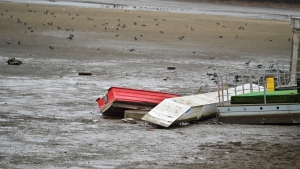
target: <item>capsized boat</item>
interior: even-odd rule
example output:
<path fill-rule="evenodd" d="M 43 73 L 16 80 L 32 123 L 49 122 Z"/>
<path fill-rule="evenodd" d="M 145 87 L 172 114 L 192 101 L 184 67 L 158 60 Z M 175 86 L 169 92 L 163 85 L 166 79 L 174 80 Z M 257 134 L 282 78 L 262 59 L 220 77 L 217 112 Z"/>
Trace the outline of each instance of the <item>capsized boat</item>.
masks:
<path fill-rule="evenodd" d="M 225 102 L 229 101 L 231 97 L 237 94 L 248 93 L 251 91 L 258 91 L 263 89 L 262 87 L 254 84 L 245 84 L 237 87 L 219 91 L 201 94 L 172 98 L 166 99 L 159 104 L 148 113 L 142 117 L 142 120 L 150 122 L 164 127 L 168 127 L 173 124 L 189 121 L 193 121 L 216 116 L 217 111 L 217 107 Z"/>
<path fill-rule="evenodd" d="M 169 98 L 179 97 L 180 95 L 169 93 L 158 91 L 145 90 L 141 89 L 136 89 L 120 87 L 111 87 L 110 89 L 109 87 L 107 94 L 103 97 L 99 98 L 96 100 L 103 116 L 117 116 L 124 117 L 124 114 L 125 110 L 147 110 L 149 111 L 158 104 L 164 100 L 164 99 Z"/>

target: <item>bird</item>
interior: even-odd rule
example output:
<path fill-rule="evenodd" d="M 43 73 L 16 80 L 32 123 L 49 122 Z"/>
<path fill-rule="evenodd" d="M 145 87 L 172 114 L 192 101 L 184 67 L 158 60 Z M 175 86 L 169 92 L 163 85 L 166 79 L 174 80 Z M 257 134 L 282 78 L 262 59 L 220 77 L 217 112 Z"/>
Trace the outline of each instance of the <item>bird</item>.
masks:
<path fill-rule="evenodd" d="M 179 40 L 182 40 L 184 37 L 185 36 L 179 36 Z"/>
<path fill-rule="evenodd" d="M 260 64 L 256 66 L 258 67 L 256 68 L 262 68 L 264 66 Z"/>
<path fill-rule="evenodd" d="M 191 27 L 192 32 L 193 30 L 193 28 Z"/>
<path fill-rule="evenodd" d="M 156 26 L 159 26 L 159 23 L 157 23 Z"/>
<path fill-rule="evenodd" d="M 238 38 L 238 35 L 236 35 L 236 38 Z"/>
<path fill-rule="evenodd" d="M 269 39 L 270 43 L 272 40 L 273 39 Z"/>
<path fill-rule="evenodd" d="M 136 40 L 137 40 L 136 36 L 135 39 Z"/>
<path fill-rule="evenodd" d="M 116 36 L 116 37 L 120 35 L 118 34 L 114 36 Z"/>
<path fill-rule="evenodd" d="M 147 26 L 144 24 L 142 24 L 142 26 Z"/>
<path fill-rule="evenodd" d="M 165 33 L 162 31 L 160 31 L 160 33 Z"/>
<path fill-rule="evenodd" d="M 59 27 L 58 25 L 58 29 L 62 29 Z"/>
<path fill-rule="evenodd" d="M 249 61 L 244 64 L 248 66 L 250 63 L 250 61 Z"/>
<path fill-rule="evenodd" d="M 290 41 L 290 38 L 287 40 Z"/>
<path fill-rule="evenodd" d="M 213 74 L 209 73 L 206 74 L 209 76 L 213 76 Z"/>
<path fill-rule="evenodd" d="M 9 42 L 5 42 L 10 45 L 12 43 L 8 41 Z"/>
<path fill-rule="evenodd" d="M 120 21 L 120 19 L 117 20 Z"/>
<path fill-rule="evenodd" d="M 19 46 L 21 42 L 19 40 L 18 42 Z"/>
<path fill-rule="evenodd" d="M 54 49 L 51 45 L 50 48 L 50 49 Z"/>
<path fill-rule="evenodd" d="M 220 34 L 219 38 L 223 38 L 222 34 L 221 36 Z"/>
<path fill-rule="evenodd" d="M 130 49 L 129 51 L 131 52 L 135 50 L 136 49 Z"/>
<path fill-rule="evenodd" d="M 135 25 L 138 25 L 136 24 L 138 23 L 134 22 Z"/>

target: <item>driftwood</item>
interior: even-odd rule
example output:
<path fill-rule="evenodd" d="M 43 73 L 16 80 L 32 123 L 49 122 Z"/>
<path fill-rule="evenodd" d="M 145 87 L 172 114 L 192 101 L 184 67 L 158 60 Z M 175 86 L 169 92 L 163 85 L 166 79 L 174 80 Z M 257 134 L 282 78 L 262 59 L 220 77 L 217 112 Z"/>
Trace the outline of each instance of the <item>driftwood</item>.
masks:
<path fill-rule="evenodd" d="M 90 72 L 79 72 L 78 75 L 80 75 L 91 76 L 93 74 Z"/>
<path fill-rule="evenodd" d="M 171 70 L 175 70 L 176 68 L 176 66 L 168 66 L 167 69 Z"/>

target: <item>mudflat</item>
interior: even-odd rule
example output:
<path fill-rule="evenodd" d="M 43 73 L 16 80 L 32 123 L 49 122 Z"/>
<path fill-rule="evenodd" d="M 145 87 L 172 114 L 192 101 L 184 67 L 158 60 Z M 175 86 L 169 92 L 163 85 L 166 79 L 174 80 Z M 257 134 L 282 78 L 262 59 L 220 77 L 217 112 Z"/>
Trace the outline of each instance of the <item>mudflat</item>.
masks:
<path fill-rule="evenodd" d="M 106 119 L 102 117 L 95 100 L 106 94 L 107 89 L 112 86 L 121 86 L 157 90 L 185 95 L 195 94 L 201 85 L 208 91 L 216 90 L 217 86 L 206 73 L 215 73 L 219 75 L 236 72 L 244 72 L 261 64 L 267 67 L 278 59 L 290 59 L 291 44 L 290 40 L 292 31 L 288 20 L 271 20 L 234 17 L 165 12 L 137 11 L 132 10 L 87 8 L 67 6 L 51 6 L 0 2 L 0 117 L 1 147 L 0 168 L 170 168 L 295 168 L 299 165 L 299 126 L 255 125 L 236 125 L 230 124 L 214 125 L 213 119 L 184 126 L 177 126 L 167 129 L 160 129 L 143 122 L 135 124 L 124 123 L 118 119 Z M 22 65 L 9 65 L 5 62 L 12 57 L 22 61 Z M 78 72 L 91 72 L 93 76 L 79 76 Z M 168 70 L 167 66 L 176 66 L 176 70 Z M 249 67 L 244 64 L 251 60 Z"/>

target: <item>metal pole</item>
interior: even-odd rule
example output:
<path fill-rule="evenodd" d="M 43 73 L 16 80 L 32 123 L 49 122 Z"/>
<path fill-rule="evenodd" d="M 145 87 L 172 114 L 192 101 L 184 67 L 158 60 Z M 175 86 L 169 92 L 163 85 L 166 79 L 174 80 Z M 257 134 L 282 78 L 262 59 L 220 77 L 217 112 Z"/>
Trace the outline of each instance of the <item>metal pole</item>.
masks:
<path fill-rule="evenodd" d="M 250 88 L 250 92 L 253 92 L 252 81 L 252 76 L 251 69 L 249 69 L 249 74 Z"/>
<path fill-rule="evenodd" d="M 221 80 L 222 84 L 221 82 L 222 94 L 222 102 L 224 102 L 224 90 L 223 86 L 224 88 L 223 77 L 221 75 Z"/>
<path fill-rule="evenodd" d="M 218 76 L 218 83 L 217 81 L 218 88 L 218 92 L 219 104 L 221 102 L 220 99 L 220 88 L 219 81 L 220 83 L 220 78 Z"/>
<path fill-rule="evenodd" d="M 277 85 L 281 87 L 281 85 L 279 81 L 280 79 L 279 69 L 278 62 L 276 62 L 276 66 L 277 80 Z"/>
<path fill-rule="evenodd" d="M 242 74 L 242 92 L 244 95 L 244 78 Z"/>
<path fill-rule="evenodd" d="M 283 69 L 283 75 L 284 83 L 286 86 L 286 79 L 285 74 L 284 65 L 282 63 Z"/>
<path fill-rule="evenodd" d="M 266 88 L 265 77 L 266 79 L 265 72 L 265 66 L 264 68 L 264 72 L 263 79 L 264 93 L 264 104 L 266 104 Z"/>
<path fill-rule="evenodd" d="M 229 94 L 228 87 L 229 89 L 228 84 L 228 74 L 226 74 L 226 86 L 227 86 L 226 90 L 227 94 L 226 92 L 227 98 L 227 103 L 229 103 Z"/>

